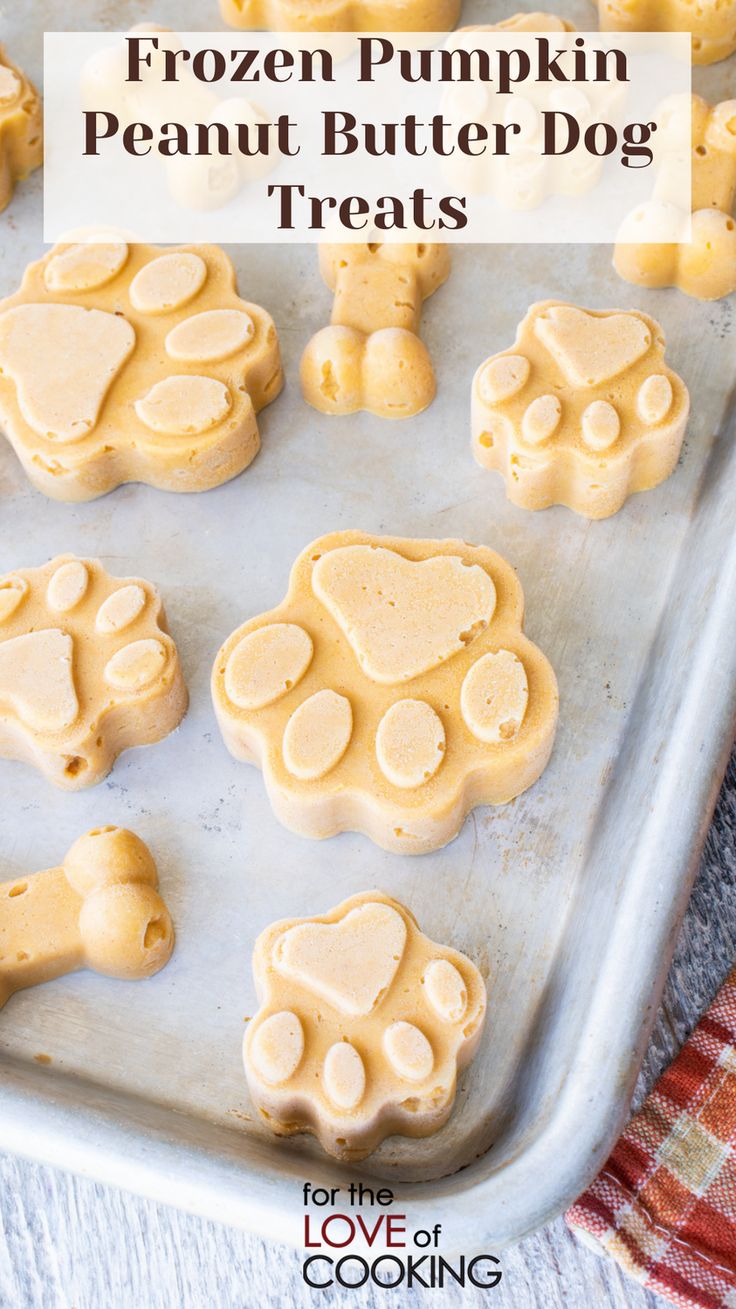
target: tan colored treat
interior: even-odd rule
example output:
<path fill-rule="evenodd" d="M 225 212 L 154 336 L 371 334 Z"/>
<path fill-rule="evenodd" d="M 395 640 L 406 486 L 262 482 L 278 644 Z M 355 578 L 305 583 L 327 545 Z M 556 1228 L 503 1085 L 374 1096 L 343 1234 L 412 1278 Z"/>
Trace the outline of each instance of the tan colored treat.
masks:
<path fill-rule="evenodd" d="M 504 31 L 537 32 L 571 32 L 576 30 L 573 23 L 547 12 L 536 11 L 529 13 L 517 13 L 496 23 L 466 26 L 459 30 L 467 32 Z"/>
<path fill-rule="evenodd" d="M 466 956 L 436 944 L 421 933 L 412 914 L 398 902 L 378 891 L 355 895 L 321 917 L 280 921 L 265 930 L 255 944 L 253 971 L 261 1008 L 248 1025 L 244 1041 L 244 1064 L 251 1097 L 270 1129 L 280 1136 L 311 1131 L 330 1154 L 352 1161 L 366 1157 L 390 1134 L 425 1137 L 439 1130 L 450 1116 L 455 1098 L 457 1075 L 476 1054 L 485 1018 L 486 990 L 480 972 Z"/>
<path fill-rule="evenodd" d="M 72 501 L 95 498 L 128 481 L 142 481 L 168 491 L 203 491 L 231 479 L 250 464 L 261 445 L 255 414 L 277 396 L 283 384 L 278 338 L 272 319 L 266 311 L 237 297 L 233 264 L 217 245 L 167 248 L 119 243 L 103 245 L 60 245 L 26 270 L 20 290 L 0 304 L 0 423 L 34 485 L 53 498 Z"/>
<path fill-rule="evenodd" d="M 436 393 L 434 370 L 428 351 L 418 336 L 423 302 L 446 281 L 451 268 L 448 246 L 437 244 L 331 244 L 320 246 L 320 269 L 325 282 L 335 294 L 331 325 L 317 333 L 306 347 L 300 368 L 304 399 L 323 413 L 339 416 L 365 410 L 386 418 L 405 418 L 419 413 L 431 403 Z"/>
<path fill-rule="evenodd" d="M 104 975 L 129 980 L 148 978 L 167 964 L 174 946 L 174 932 L 168 909 L 157 892 L 158 881 L 155 863 L 147 847 L 133 832 L 110 826 L 92 830 L 74 843 L 61 866 L 24 878 L 0 884 L 0 1007 L 16 991 L 86 967 Z"/>
<path fill-rule="evenodd" d="M 43 163 L 43 125 L 41 104 L 36 90 L 19 68 L 12 64 L 0 44 L 0 211 L 4 210 L 10 202 L 16 181 L 23 179 Z"/>
<path fill-rule="evenodd" d="M 689 243 L 647 244 L 618 242 L 615 250 L 614 265 L 619 275 L 629 282 L 652 288 L 673 286 L 698 299 L 715 300 L 736 291 L 736 222 L 733 215 L 736 198 L 736 98 L 713 107 L 699 96 L 692 96 L 692 239 Z"/>
<path fill-rule="evenodd" d="M 727 58 L 736 51 L 736 0 L 593 0 L 599 11 L 600 27 L 602 31 L 632 32 L 643 31 L 692 32 L 692 61 L 701 66 Z"/>
<path fill-rule="evenodd" d="M 158 742 L 177 727 L 186 711 L 188 698 L 176 647 L 168 632 L 161 598 L 156 588 L 142 579 L 111 577 L 99 561 L 61 555 L 42 567 L 15 571 L 0 577 L 0 756 L 32 764 L 57 785 L 72 791 L 93 785 L 106 776 L 118 755 L 126 748 Z"/>
<path fill-rule="evenodd" d="M 647 315 L 633 311 L 592 311 L 548 300 L 532 306 L 519 328 L 513 347 L 486 360 L 476 372 L 472 388 L 472 444 L 475 457 L 482 466 L 502 473 L 509 499 L 522 508 L 539 509 L 562 503 L 589 518 L 604 518 L 618 511 L 631 493 L 653 488 L 669 476 L 677 463 L 689 415 L 689 394 L 682 380 L 664 364 L 665 342 L 661 327 Z"/>
<path fill-rule="evenodd" d="M 283 824 L 302 835 L 320 840 L 347 829 L 363 832 L 383 848 L 410 855 L 440 848 L 456 836 L 468 811 L 481 804 L 504 804 L 537 781 L 548 761 L 556 729 L 558 698 L 554 674 L 544 655 L 522 634 L 523 596 L 514 570 L 493 551 L 458 540 L 433 541 L 375 537 L 354 531 L 324 536 L 305 549 L 293 566 L 287 598 L 280 606 L 245 623 L 224 643 L 214 666 L 212 684 L 215 709 L 225 743 L 234 756 L 261 766 L 273 808 Z"/>
<path fill-rule="evenodd" d="M 461 0 L 220 0 L 221 16 L 231 27 L 243 29 L 269 29 L 277 31 L 447 31 L 454 27 L 460 15 Z"/>

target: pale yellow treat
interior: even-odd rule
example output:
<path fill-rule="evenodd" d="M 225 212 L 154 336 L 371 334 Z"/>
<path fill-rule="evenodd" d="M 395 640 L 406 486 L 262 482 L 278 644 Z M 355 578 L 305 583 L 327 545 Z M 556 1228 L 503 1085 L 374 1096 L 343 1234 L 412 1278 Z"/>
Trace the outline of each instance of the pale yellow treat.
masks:
<path fill-rule="evenodd" d="M 414 416 L 429 405 L 437 392 L 431 357 L 418 335 L 423 303 L 450 275 L 450 256 L 447 246 L 438 244 L 377 244 L 328 244 L 320 247 L 320 270 L 325 281 L 335 295 L 331 324 L 313 336 L 302 357 L 301 376 L 304 398 L 323 414 L 344 415 L 364 409 L 386 419 Z"/>
<path fill-rule="evenodd" d="M 523 508 L 538 509 L 561 503 L 590 518 L 604 518 L 618 511 L 630 494 L 655 487 L 672 473 L 678 459 L 689 415 L 689 394 L 682 380 L 664 364 L 665 344 L 662 329 L 654 320 L 639 312 L 585 310 L 571 305 L 549 301 L 532 305 L 520 326 L 513 347 L 485 361 L 477 371 L 472 386 L 472 448 L 478 463 L 503 474 L 509 499 Z"/>
<path fill-rule="evenodd" d="M 118 755 L 126 748 L 158 742 L 177 727 L 187 709 L 188 698 L 176 647 L 168 633 L 162 601 L 156 588 L 144 580 L 112 577 L 98 561 L 68 555 L 58 557 L 42 567 L 14 571 L 0 577 L 0 757 L 31 763 L 57 785 L 72 791 L 95 784 L 107 775 Z"/>
<path fill-rule="evenodd" d="M 326 31 L 447 31 L 454 27 L 460 15 L 461 0 L 219 0 L 223 19 L 233 28 L 307 32 Z"/>
<path fill-rule="evenodd" d="M 636 243 L 619 241 L 615 250 L 614 267 L 626 281 L 652 288 L 675 286 L 689 295 L 704 300 L 715 300 L 736 291 L 736 221 L 733 216 L 736 199 L 736 99 L 711 106 L 699 96 L 692 96 L 692 237 L 689 243 Z"/>
<path fill-rule="evenodd" d="M 167 491 L 203 491 L 231 479 L 251 463 L 261 444 L 255 415 L 278 395 L 284 381 L 275 326 L 268 312 L 237 297 L 233 264 L 218 246 L 167 248 L 119 243 L 105 245 L 60 245 L 26 270 L 20 290 L 0 304 L 0 423 L 34 485 L 53 498 L 74 501 L 99 497 L 125 481 L 142 481 Z"/>
<path fill-rule="evenodd" d="M 4 210 L 10 202 L 16 182 L 23 179 L 42 164 L 43 157 L 43 124 L 41 102 L 35 89 L 19 68 L 12 64 L 0 44 L 0 211 Z"/>
<path fill-rule="evenodd" d="M 353 896 L 323 916 L 277 922 L 265 930 L 256 942 L 253 959 L 254 977 L 261 1007 L 249 1023 L 244 1040 L 244 1064 L 251 1097 L 269 1128 L 279 1135 L 312 1132 L 327 1152 L 347 1161 L 366 1158 L 389 1134 L 424 1137 L 438 1131 L 452 1114 L 458 1073 L 474 1058 L 481 1036 L 486 1010 L 486 988 L 480 972 L 465 955 L 436 944 L 421 933 L 412 914 L 401 904 L 379 891 Z"/>
<path fill-rule="evenodd" d="M 458 540 L 433 541 L 375 537 L 353 531 L 324 536 L 302 551 L 292 570 L 288 596 L 278 608 L 249 621 L 232 634 L 217 656 L 212 679 L 214 706 L 226 745 L 235 757 L 260 765 L 277 818 L 299 834 L 319 840 L 345 830 L 361 831 L 387 850 L 416 855 L 443 846 L 457 834 L 467 813 L 477 805 L 505 803 L 533 784 L 547 765 L 555 734 L 558 700 L 555 676 L 543 653 L 522 634 L 523 595 L 514 570 L 493 551 Z"/>
<path fill-rule="evenodd" d="M 598 9 L 601 31 L 632 32 L 641 31 L 692 32 L 692 61 L 701 66 L 727 58 L 736 51 L 736 0 L 592 0 Z"/>
<path fill-rule="evenodd" d="M 86 967 L 104 975 L 129 980 L 151 977 L 168 962 L 174 946 L 174 932 L 169 912 L 159 894 L 156 866 L 146 845 L 131 831 L 110 826 L 92 830 L 74 843 L 61 866 L 0 885 L 0 1007 L 16 991 Z"/>
<path fill-rule="evenodd" d="M 495 23 L 488 24 L 472 25 L 461 28 L 460 31 L 471 32 L 510 31 L 517 32 L 571 32 L 576 30 L 574 24 L 553 14 L 541 11 L 535 11 L 530 13 L 517 13 Z"/>

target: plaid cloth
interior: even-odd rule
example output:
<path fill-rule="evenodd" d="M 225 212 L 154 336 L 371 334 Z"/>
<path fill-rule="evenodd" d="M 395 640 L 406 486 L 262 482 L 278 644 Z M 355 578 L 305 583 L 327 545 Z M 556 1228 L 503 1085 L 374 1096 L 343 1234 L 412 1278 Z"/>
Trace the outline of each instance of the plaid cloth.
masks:
<path fill-rule="evenodd" d="M 569 1226 L 615 1258 L 624 1270 L 646 1287 L 685 1309 L 736 1309 L 736 973 L 734 969 L 691 1037 L 627 1127 L 599 1175 L 565 1215 Z"/>

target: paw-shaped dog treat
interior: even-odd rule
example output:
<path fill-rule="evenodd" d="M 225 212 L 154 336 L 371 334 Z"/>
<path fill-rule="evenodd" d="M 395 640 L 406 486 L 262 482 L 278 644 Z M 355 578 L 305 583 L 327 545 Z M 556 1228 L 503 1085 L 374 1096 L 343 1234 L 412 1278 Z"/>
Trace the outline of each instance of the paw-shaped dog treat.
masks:
<path fill-rule="evenodd" d="M 621 32 L 652 31 L 692 32 L 692 62 L 701 65 L 709 64 L 729 57 L 736 49 L 736 0 L 592 0 L 599 10 L 600 30 Z"/>
<path fill-rule="evenodd" d="M 652 288 L 675 286 L 689 295 L 704 300 L 715 300 L 736 291 L 736 221 L 733 216 L 736 199 L 736 98 L 713 107 L 699 96 L 692 96 L 692 234 L 690 243 L 633 243 L 625 238 L 636 231 L 636 224 L 646 217 L 646 207 L 632 215 L 615 249 L 614 264 L 617 271 L 626 281 Z"/>
<path fill-rule="evenodd" d="M 190 492 L 208 489 L 234 477 L 251 463 L 261 444 L 255 414 L 279 394 L 283 381 L 278 340 L 272 318 L 262 309 L 237 297 L 233 266 L 219 246 L 167 248 L 121 244 L 61 245 L 26 270 L 20 290 L 0 304 L 0 422 L 32 482 L 49 496 L 67 501 L 97 498 L 123 482 L 142 481 L 166 490 Z"/>
<path fill-rule="evenodd" d="M 487 360 L 477 371 L 472 388 L 472 445 L 478 463 L 503 474 L 508 497 L 519 506 L 535 510 L 561 503 L 590 518 L 604 518 L 616 512 L 631 493 L 651 489 L 669 476 L 677 463 L 689 414 L 689 394 L 682 380 L 664 364 L 665 340 L 656 321 L 639 312 L 593 311 L 550 301 L 532 305 L 519 328 L 513 347 Z"/>
<path fill-rule="evenodd" d="M 72 791 L 95 784 L 109 772 L 117 756 L 127 748 L 159 741 L 177 727 L 187 709 L 187 694 L 176 648 L 167 630 L 162 602 L 156 588 L 141 579 L 111 577 L 99 561 L 60 556 L 42 567 L 15 571 L 0 577 L 0 757 L 22 760 L 35 766 L 57 785 Z"/>
<path fill-rule="evenodd" d="M 315 541 L 295 561 L 285 602 L 237 629 L 219 652 L 213 672 L 213 698 L 224 741 L 234 756 L 260 765 L 278 819 L 298 833 L 318 840 L 344 830 L 361 831 L 386 849 L 415 855 L 441 847 L 457 834 L 467 813 L 478 804 L 503 804 L 536 782 L 548 761 L 557 724 L 557 687 L 547 658 L 522 634 L 523 596 L 514 570 L 493 551 L 458 540 L 440 541 L 374 537 L 357 532 L 338 532 Z"/>
<path fill-rule="evenodd" d="M 421 933 L 411 912 L 379 891 L 351 897 L 324 916 L 278 922 L 264 931 L 256 942 L 252 967 L 261 1007 L 248 1026 L 244 1042 L 244 1063 L 251 1097 L 268 1125 L 278 1136 L 311 1131 L 329 1153 L 348 1161 L 365 1158 L 390 1134 L 424 1137 L 437 1131 L 451 1115 L 458 1073 L 472 1060 L 480 1040 L 486 1009 L 486 990 L 481 974 L 466 956 L 436 944 Z"/>
<path fill-rule="evenodd" d="M 0 1007 L 14 992 L 86 967 L 108 976 L 129 980 L 147 978 L 160 970 L 170 958 L 175 940 L 170 914 L 158 893 L 157 868 L 146 845 L 132 832 L 109 826 L 93 830 L 75 842 L 60 866 L 0 885 Z"/>
<path fill-rule="evenodd" d="M 446 31 L 455 26 L 460 14 L 461 0 L 219 0 L 223 20 L 234 28 L 308 32 L 325 31 Z"/>
<path fill-rule="evenodd" d="M 423 303 L 450 275 L 450 256 L 447 246 L 438 244 L 328 244 L 320 247 L 320 269 L 325 282 L 335 294 L 331 324 L 317 333 L 307 346 L 300 366 L 304 398 L 315 408 L 329 415 L 346 415 L 363 409 L 385 418 L 404 418 L 417 414 L 431 403 L 436 393 L 434 369 L 428 352 L 418 335 Z"/>
<path fill-rule="evenodd" d="M 41 105 L 36 90 L 19 68 L 11 63 L 0 45 L 0 212 L 10 203 L 15 184 L 41 165 L 43 158 L 43 126 Z"/>

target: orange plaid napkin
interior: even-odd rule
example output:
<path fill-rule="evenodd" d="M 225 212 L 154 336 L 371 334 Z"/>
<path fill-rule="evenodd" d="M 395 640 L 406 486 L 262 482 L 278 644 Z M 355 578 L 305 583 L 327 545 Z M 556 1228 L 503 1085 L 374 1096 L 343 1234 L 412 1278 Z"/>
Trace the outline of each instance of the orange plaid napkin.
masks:
<path fill-rule="evenodd" d="M 640 1283 L 683 1309 L 736 1309 L 736 973 L 734 969 L 691 1037 L 627 1127 L 599 1175 L 565 1215 L 570 1228 L 590 1237 Z"/>

